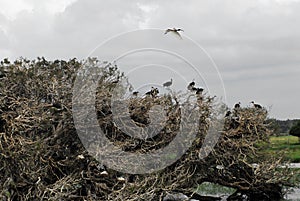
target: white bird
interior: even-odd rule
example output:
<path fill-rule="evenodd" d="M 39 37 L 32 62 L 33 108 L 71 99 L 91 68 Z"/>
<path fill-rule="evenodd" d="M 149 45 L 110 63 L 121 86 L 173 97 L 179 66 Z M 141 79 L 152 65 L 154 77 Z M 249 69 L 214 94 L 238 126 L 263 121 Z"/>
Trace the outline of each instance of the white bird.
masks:
<path fill-rule="evenodd" d="M 108 175 L 108 172 L 107 171 L 103 171 L 99 174 L 101 175 L 105 175 L 104 176 Z"/>
<path fill-rule="evenodd" d="M 117 177 L 117 180 L 121 182 L 125 182 L 127 180 L 123 177 Z"/>
<path fill-rule="evenodd" d="M 84 159 L 85 157 L 81 154 L 76 157 L 79 159 Z"/>
<path fill-rule="evenodd" d="M 172 28 L 174 29 L 167 28 L 169 29 L 165 30 L 165 33 L 163 34 L 166 34 L 170 32 L 173 33 L 181 39 L 182 39 L 182 37 L 179 33 L 179 31 L 185 31 L 181 29 Z"/>
<path fill-rule="evenodd" d="M 218 165 L 217 164 L 216 169 L 221 170 L 225 169 L 224 168 L 224 166 L 222 165 Z"/>
<path fill-rule="evenodd" d="M 164 87 L 168 87 L 172 85 L 172 77 L 171 80 L 164 83 L 163 86 Z"/>

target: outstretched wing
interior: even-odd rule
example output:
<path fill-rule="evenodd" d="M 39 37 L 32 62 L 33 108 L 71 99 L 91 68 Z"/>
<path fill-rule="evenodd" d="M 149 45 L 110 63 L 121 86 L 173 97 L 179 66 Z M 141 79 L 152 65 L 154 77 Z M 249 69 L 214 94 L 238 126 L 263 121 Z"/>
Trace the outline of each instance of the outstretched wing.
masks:
<path fill-rule="evenodd" d="M 182 39 L 182 37 L 179 33 L 178 31 L 184 31 L 181 29 L 177 29 L 173 28 L 175 29 L 169 29 L 165 30 L 165 33 L 163 34 L 166 34 L 170 32 L 174 34 L 180 39 Z"/>
<path fill-rule="evenodd" d="M 166 32 L 163 34 L 168 34 L 166 33 L 173 31 L 172 29 L 168 29 L 164 31 Z"/>
<path fill-rule="evenodd" d="M 181 39 L 182 39 L 182 36 L 177 32 L 179 31 L 172 31 L 172 33 L 173 33 L 178 37 Z"/>

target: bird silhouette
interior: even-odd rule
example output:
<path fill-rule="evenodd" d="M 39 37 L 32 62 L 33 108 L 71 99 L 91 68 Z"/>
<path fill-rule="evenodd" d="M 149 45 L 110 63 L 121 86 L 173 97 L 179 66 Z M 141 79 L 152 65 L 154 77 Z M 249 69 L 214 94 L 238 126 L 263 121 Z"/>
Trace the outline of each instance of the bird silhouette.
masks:
<path fill-rule="evenodd" d="M 262 106 L 261 105 L 256 103 L 253 101 L 249 102 L 253 104 L 255 108 L 260 109 L 262 109 Z"/>
<path fill-rule="evenodd" d="M 134 91 L 132 94 L 132 95 L 137 96 L 139 92 L 138 91 Z"/>
<path fill-rule="evenodd" d="M 202 93 L 204 89 L 202 88 L 197 88 L 196 93 L 197 94 L 202 94 Z"/>
<path fill-rule="evenodd" d="M 240 108 L 241 106 L 240 107 L 241 103 L 242 102 L 239 102 L 235 104 L 234 107 L 236 109 Z"/>
<path fill-rule="evenodd" d="M 225 115 L 225 117 L 229 117 L 231 115 L 231 111 L 227 111 Z"/>
<path fill-rule="evenodd" d="M 195 85 L 195 82 L 193 81 L 188 85 L 187 89 L 191 91 Z"/>
<path fill-rule="evenodd" d="M 152 95 L 152 90 L 147 92 L 144 94 L 148 96 Z"/>
<path fill-rule="evenodd" d="M 163 82 L 163 87 L 170 87 L 172 84 L 172 77 L 171 80 L 164 83 Z"/>
<path fill-rule="evenodd" d="M 152 91 L 152 97 L 155 97 L 153 98 L 158 97 L 156 96 L 160 93 L 159 92 L 158 88 L 153 88 Z"/>
<path fill-rule="evenodd" d="M 167 28 L 169 29 L 166 29 L 164 34 L 166 34 L 170 32 L 174 34 L 180 38 L 181 40 L 182 38 L 182 37 L 179 33 L 179 31 L 185 31 L 181 29 L 172 28 L 174 29 Z"/>

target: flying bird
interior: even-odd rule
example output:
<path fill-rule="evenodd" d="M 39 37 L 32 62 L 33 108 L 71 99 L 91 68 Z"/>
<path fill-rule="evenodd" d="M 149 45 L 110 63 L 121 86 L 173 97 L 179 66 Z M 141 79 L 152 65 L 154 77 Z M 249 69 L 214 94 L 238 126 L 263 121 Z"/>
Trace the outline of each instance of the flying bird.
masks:
<path fill-rule="evenodd" d="M 172 77 L 171 80 L 164 83 L 163 86 L 164 87 L 170 87 L 172 84 Z"/>
<path fill-rule="evenodd" d="M 165 30 L 165 33 L 163 34 L 166 34 L 170 32 L 174 34 L 180 38 L 181 40 L 182 38 L 182 37 L 179 32 L 180 31 L 185 31 L 181 29 L 172 28 L 174 29 L 167 28 L 169 29 Z"/>

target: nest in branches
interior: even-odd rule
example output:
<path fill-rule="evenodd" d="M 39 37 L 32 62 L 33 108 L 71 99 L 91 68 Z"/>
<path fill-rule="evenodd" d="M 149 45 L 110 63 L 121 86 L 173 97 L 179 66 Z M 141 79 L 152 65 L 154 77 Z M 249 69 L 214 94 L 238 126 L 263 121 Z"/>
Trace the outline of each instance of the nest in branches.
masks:
<path fill-rule="evenodd" d="M 161 200 L 170 192 L 181 192 L 191 197 L 195 197 L 197 186 L 203 182 L 208 181 L 235 188 L 239 192 L 246 195 L 252 199 L 267 200 L 274 200 L 283 196 L 282 186 L 291 186 L 295 172 L 287 168 L 277 169 L 283 162 L 281 157 L 265 157 L 258 146 L 259 142 L 267 142 L 271 132 L 266 121 L 268 112 L 264 109 L 242 108 L 232 111 L 232 115 L 225 118 L 224 125 L 219 132 L 220 136 L 212 152 L 206 158 L 198 158 L 210 125 L 214 118 L 213 109 L 215 105 L 214 99 L 205 93 L 198 96 L 188 94 L 177 94 L 173 92 L 169 94 L 159 96 L 129 97 L 120 102 L 112 100 L 112 91 L 118 81 L 125 78 L 114 65 L 92 59 L 80 62 L 75 59 L 67 61 L 58 60 L 48 61 L 42 58 L 32 61 L 21 59 L 11 63 L 7 60 L 1 62 L 0 73 L 0 199 L 5 200 Z M 99 81 L 96 97 L 96 109 L 99 125 L 109 140 L 124 151 L 134 153 L 145 153 L 160 149 L 168 145 L 176 136 L 182 122 L 183 105 L 189 105 L 190 112 L 197 110 L 198 114 L 197 119 L 193 119 L 198 125 L 195 140 L 181 158 L 164 169 L 148 174 L 130 174 L 119 172 L 104 166 L 88 154 L 77 135 L 72 115 L 72 92 L 77 70 L 87 63 L 91 66 L 101 67 L 101 77 Z M 159 120 L 156 125 L 162 127 L 157 134 L 151 137 L 144 135 L 133 137 L 118 127 L 114 122 L 114 108 L 118 111 L 123 111 L 125 105 L 125 112 L 119 112 L 120 125 L 129 131 L 133 126 L 144 128 L 153 124 L 154 116 L 161 112 L 161 116 L 165 118 L 162 126 Z M 158 110 L 152 109 L 159 105 L 164 106 Z M 182 98 L 186 100 L 183 104 L 177 100 Z M 195 101 L 189 101 L 192 95 Z"/>

